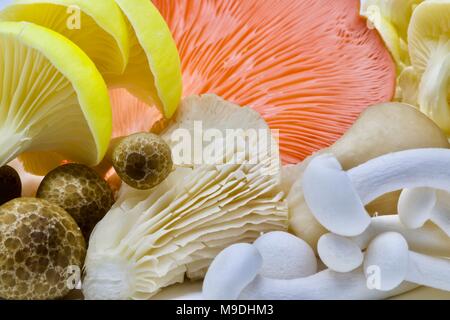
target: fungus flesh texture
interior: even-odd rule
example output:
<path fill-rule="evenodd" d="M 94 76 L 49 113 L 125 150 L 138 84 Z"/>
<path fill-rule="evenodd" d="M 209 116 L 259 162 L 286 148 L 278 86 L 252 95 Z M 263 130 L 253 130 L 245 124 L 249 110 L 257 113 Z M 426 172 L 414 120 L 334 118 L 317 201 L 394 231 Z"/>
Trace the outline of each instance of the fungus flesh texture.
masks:
<path fill-rule="evenodd" d="M 20 22 L 0 22 L 0 63 L 2 90 L 0 105 L 2 111 L 0 115 L 0 143 L 2 147 L 0 154 L 0 165 L 6 164 L 25 151 L 41 152 L 51 158 L 50 154 L 58 153 L 61 157 L 95 166 L 104 157 L 111 133 L 111 109 L 105 83 L 95 66 L 84 52 L 67 39 L 55 32 L 33 24 Z M 67 60 L 68 55 L 71 59 Z"/>
<path fill-rule="evenodd" d="M 426 114 L 432 119 L 445 131 L 447 135 L 450 135 L 450 110 L 449 106 L 450 96 L 450 85 L 449 81 L 450 71 L 450 1 L 446 0 L 430 0 L 422 3 L 416 8 L 412 16 L 408 32 L 409 43 L 408 43 L 412 66 L 415 74 L 419 80 L 416 89 L 418 93 L 417 98 L 417 103 L 420 110 Z"/>
<path fill-rule="evenodd" d="M 287 230 L 287 206 L 280 185 L 279 153 L 265 152 L 266 156 L 254 163 L 250 161 L 256 154 L 260 155 L 262 151 L 254 149 L 255 144 L 249 143 L 250 148 L 225 149 L 217 154 L 217 159 L 226 159 L 222 164 L 200 164 L 190 163 L 191 167 L 179 167 L 163 182 L 152 190 L 143 191 L 122 187 L 118 202 L 92 232 L 85 266 L 84 293 L 87 298 L 138 299 L 150 298 L 162 288 L 183 281 L 185 277 L 192 279 L 202 278 L 213 258 L 227 246 L 240 242 L 253 242 L 261 233 L 276 230 Z M 163 136 L 175 151 L 176 145 L 171 138 L 178 129 L 192 132 L 196 120 L 202 121 L 203 129 L 243 129 L 241 134 L 254 129 L 263 129 L 270 131 L 262 118 L 253 110 L 237 106 L 211 95 L 186 97 Z M 215 143 L 222 144 L 222 140 L 218 139 Z M 263 170 L 270 166 L 270 171 Z M 271 138 L 271 144 L 276 142 Z"/>
<path fill-rule="evenodd" d="M 53 30 L 61 34 L 78 46 L 93 60 L 112 92 L 112 99 L 115 118 L 128 118 L 133 115 L 133 124 L 121 119 L 114 121 L 115 132 L 126 131 L 132 134 L 137 122 L 145 126 L 144 132 L 150 130 L 153 123 L 165 117 L 170 118 L 178 106 L 181 95 L 181 73 L 178 52 L 170 32 L 164 20 L 150 0 L 104 0 L 100 1 L 68 0 L 18 0 L 0 12 L 0 19 L 6 21 L 24 21 L 34 23 Z M 55 153 L 27 152 L 20 157 L 27 171 L 37 175 L 44 175 L 68 159 Z M 114 99 L 114 92 L 122 92 L 127 101 L 122 105 L 120 99 Z M 128 112 L 120 110 L 131 105 L 133 108 Z M 98 171 L 103 174 L 110 169 L 105 167 Z M 134 113 L 137 105 L 140 113 Z M 155 110 L 143 110 L 147 107 Z M 123 127 L 124 121 L 128 125 Z"/>
<path fill-rule="evenodd" d="M 284 0 L 276 2 L 229 0 L 225 1 L 155 0 L 155 4 L 167 21 L 179 49 L 183 74 L 184 95 L 214 93 L 237 104 L 252 107 L 260 113 L 272 129 L 280 129 L 280 146 L 283 163 L 296 163 L 316 151 L 332 144 L 350 127 L 362 110 L 373 104 L 390 100 L 393 96 L 395 85 L 395 66 L 389 53 L 375 30 L 368 29 L 365 20 L 359 16 L 359 4 L 357 0 L 328 1 L 324 0 Z"/>
<path fill-rule="evenodd" d="M 318 240 L 327 231 L 315 219 L 305 202 L 302 184 L 304 171 L 310 162 L 315 157 L 324 153 L 333 153 L 346 171 L 372 159 L 392 152 L 420 148 L 448 148 L 449 144 L 445 135 L 435 123 L 415 108 L 402 103 L 384 103 L 367 108 L 346 134 L 329 148 L 320 151 L 294 167 L 283 168 L 284 176 L 295 175 L 297 180 L 292 184 L 292 177 L 285 179 L 283 184 L 289 192 L 287 197 L 290 213 L 290 228 L 291 232 L 302 238 L 315 248 Z M 377 199 L 366 207 L 369 213 L 390 214 L 396 212 L 399 193 L 393 193 Z"/>

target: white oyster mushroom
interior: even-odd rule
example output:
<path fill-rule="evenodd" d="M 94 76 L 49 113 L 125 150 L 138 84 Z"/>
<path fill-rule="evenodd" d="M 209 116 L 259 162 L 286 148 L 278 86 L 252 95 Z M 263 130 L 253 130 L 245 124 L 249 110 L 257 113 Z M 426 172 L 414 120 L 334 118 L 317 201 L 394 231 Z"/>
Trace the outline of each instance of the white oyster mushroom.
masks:
<path fill-rule="evenodd" d="M 417 188 L 415 189 L 404 189 L 401 194 L 398 205 L 398 213 L 401 220 L 404 225 L 409 228 L 414 229 L 420 228 L 429 220 L 434 223 L 444 231 L 450 237 L 450 193 L 441 190 L 437 190 L 430 188 Z"/>
<path fill-rule="evenodd" d="M 398 287 L 401 283 L 405 281 L 443 290 L 450 291 L 450 260 L 432 257 L 409 250 L 408 245 L 405 239 L 401 234 L 393 232 L 387 232 L 376 237 L 370 244 L 367 250 L 364 264 L 364 268 L 367 278 L 371 277 L 373 281 L 374 289 L 385 291 L 389 291 Z"/>
<path fill-rule="evenodd" d="M 289 233 L 277 231 L 278 232 L 270 232 L 261 236 L 254 242 L 254 246 L 258 249 L 263 258 L 263 263 L 259 273 L 260 276 L 277 279 L 292 279 L 306 277 L 317 273 L 317 259 L 313 250 L 305 241 Z"/>
<path fill-rule="evenodd" d="M 161 289 L 175 283 L 183 282 L 185 278 L 202 279 L 214 257 L 231 244 L 243 242 L 251 243 L 263 233 L 287 229 L 288 211 L 284 195 L 280 187 L 280 170 L 278 152 L 270 152 L 270 144 L 264 148 L 254 143 L 249 145 L 242 142 L 251 129 L 270 131 L 264 120 L 253 110 L 237 106 L 211 95 L 200 97 L 191 97 L 184 100 L 173 122 L 163 135 L 175 150 L 176 142 L 171 140 L 174 132 L 195 133 L 195 123 L 200 121 L 204 130 L 213 129 L 221 130 L 232 129 L 241 129 L 238 137 L 241 142 L 234 148 L 225 148 L 222 153 L 216 154 L 217 159 L 223 159 L 222 164 L 191 162 L 189 168 L 178 167 L 165 181 L 152 190 L 136 191 L 124 187 L 116 204 L 96 227 L 92 234 L 86 259 L 83 292 L 88 299 L 149 299 Z M 218 138 L 215 142 L 219 146 L 226 138 Z"/>
<path fill-rule="evenodd" d="M 328 154 L 319 156 L 313 159 L 308 166 L 303 177 L 303 186 L 306 203 L 317 220 L 328 230 L 341 236 L 355 236 L 364 232 L 370 224 L 370 217 L 363 206 L 390 192 L 407 188 L 426 187 L 445 190 L 450 190 L 450 149 L 432 149 L 408 150 L 389 154 L 373 159 L 346 172 L 342 170 L 338 162 L 333 156 Z"/>
<path fill-rule="evenodd" d="M 319 239 L 318 246 L 318 253 L 323 263 L 330 269 L 337 272 L 349 272 L 358 268 L 362 265 L 364 257 L 360 247 L 353 241 L 351 239 L 330 233 L 324 235 Z"/>
<path fill-rule="evenodd" d="M 236 300 L 241 292 L 257 275 L 263 264 L 263 258 L 257 248 L 250 244 L 241 243 L 230 246 L 217 255 L 209 268 L 204 280 L 202 292 L 204 299 L 211 300 Z"/>

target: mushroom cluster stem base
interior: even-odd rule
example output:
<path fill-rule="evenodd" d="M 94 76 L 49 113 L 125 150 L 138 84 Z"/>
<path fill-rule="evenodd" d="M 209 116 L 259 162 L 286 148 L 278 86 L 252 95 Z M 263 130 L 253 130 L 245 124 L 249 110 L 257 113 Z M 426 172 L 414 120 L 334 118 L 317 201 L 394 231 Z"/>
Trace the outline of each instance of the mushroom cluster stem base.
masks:
<path fill-rule="evenodd" d="M 450 291 L 450 280 L 448 276 L 448 272 L 450 269 L 450 260 L 432 257 L 411 251 L 410 254 L 408 273 L 406 277 L 408 281 L 441 290 Z"/>
<path fill-rule="evenodd" d="M 26 137 L 26 135 L 19 133 L 12 133 L 6 128 L 2 128 L 0 131 L 0 166 L 3 166 L 13 160 L 25 150 L 26 150 L 30 143 L 31 139 Z"/>

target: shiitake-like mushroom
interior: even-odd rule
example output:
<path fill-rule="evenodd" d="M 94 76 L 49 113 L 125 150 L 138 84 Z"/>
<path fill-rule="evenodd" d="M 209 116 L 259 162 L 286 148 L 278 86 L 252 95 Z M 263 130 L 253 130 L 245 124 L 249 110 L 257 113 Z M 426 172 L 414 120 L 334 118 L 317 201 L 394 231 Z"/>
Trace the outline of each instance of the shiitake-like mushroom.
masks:
<path fill-rule="evenodd" d="M 7 299 L 54 299 L 63 297 L 72 289 L 68 284 L 69 277 L 75 269 L 81 270 L 86 252 L 86 244 L 81 232 L 73 218 L 62 208 L 43 199 L 31 198 L 17 198 L 0 207 L 0 298 Z"/>
<path fill-rule="evenodd" d="M 36 197 L 45 199 L 60 206 L 64 209 L 73 217 L 80 227 L 87 241 L 91 232 L 97 223 L 99 222 L 114 203 L 114 194 L 107 182 L 103 179 L 92 169 L 84 165 L 71 163 L 59 167 L 50 172 L 43 180 L 38 189 Z"/>

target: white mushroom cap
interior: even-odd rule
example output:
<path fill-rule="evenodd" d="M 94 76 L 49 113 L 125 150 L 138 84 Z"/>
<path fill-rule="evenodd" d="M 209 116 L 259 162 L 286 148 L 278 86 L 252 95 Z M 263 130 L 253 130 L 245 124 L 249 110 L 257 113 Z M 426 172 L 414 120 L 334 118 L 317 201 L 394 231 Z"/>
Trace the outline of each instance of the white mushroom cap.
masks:
<path fill-rule="evenodd" d="M 303 187 L 305 200 L 312 213 L 319 222 L 328 230 L 336 234 L 344 236 L 355 236 L 362 233 L 369 225 L 371 220 L 359 196 L 347 174 L 334 156 L 330 154 L 325 154 L 312 159 L 305 172 L 303 178 Z"/>
<path fill-rule="evenodd" d="M 437 199 L 435 190 L 431 188 L 416 188 L 412 189 L 404 189 L 400 196 L 398 204 L 398 212 L 401 222 L 408 228 L 413 229 L 417 229 L 423 226 L 430 218 Z"/>
<path fill-rule="evenodd" d="M 356 243 L 349 239 L 341 236 L 330 233 L 324 235 L 319 239 L 318 246 L 318 253 L 323 263 L 330 269 L 337 272 L 349 272 L 354 270 L 361 266 L 363 262 L 363 254 L 360 248 Z"/>
<path fill-rule="evenodd" d="M 446 191 L 440 190 L 436 190 L 437 200 L 436 205 L 433 209 L 431 213 L 431 221 L 437 225 L 438 225 L 440 229 L 444 231 L 449 238 L 450 236 L 450 193 Z"/>
<path fill-rule="evenodd" d="M 265 234 L 260 237 L 254 242 L 254 246 L 259 250 L 263 258 L 263 264 L 259 274 L 264 277 L 276 279 L 292 279 L 306 277 L 317 273 L 317 259 L 311 247 L 306 242 L 299 238 L 286 232 L 277 231 Z"/>
<path fill-rule="evenodd" d="M 407 275 L 409 262 L 409 250 L 407 242 L 401 234 L 393 232 L 387 232 L 376 237 L 370 244 L 366 252 L 366 255 L 364 263 L 364 271 L 367 278 L 372 278 L 376 284 L 375 289 L 383 291 L 389 291 L 398 287 L 405 279 Z"/>
<path fill-rule="evenodd" d="M 257 248 L 253 245 L 240 243 L 230 246 L 221 252 L 214 260 L 208 270 L 203 283 L 203 298 L 209 300 L 236 300 L 239 296 L 241 292 L 257 275 L 263 263 L 263 259 Z"/>

